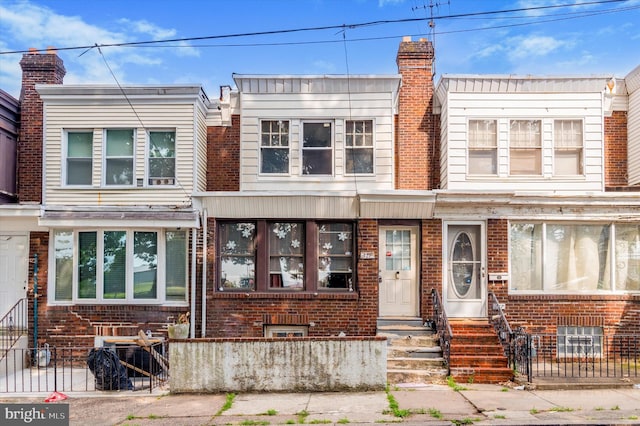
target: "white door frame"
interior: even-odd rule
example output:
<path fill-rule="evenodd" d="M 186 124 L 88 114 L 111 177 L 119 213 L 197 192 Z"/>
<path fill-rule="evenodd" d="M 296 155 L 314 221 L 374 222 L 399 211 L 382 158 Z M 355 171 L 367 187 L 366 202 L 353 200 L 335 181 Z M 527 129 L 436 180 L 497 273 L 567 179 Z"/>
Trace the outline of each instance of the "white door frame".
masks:
<path fill-rule="evenodd" d="M 0 307 L 0 316 L 6 314 L 11 307 L 19 300 L 26 297 L 27 293 L 29 270 L 29 233 L 0 232 L 0 249 L 1 263 L 7 262 L 5 265 L 0 264 L 1 284 L 0 292 L 2 300 Z"/>
<path fill-rule="evenodd" d="M 420 227 L 408 225 L 386 225 L 380 226 L 378 231 L 379 239 L 379 316 L 384 317 L 419 317 L 419 303 L 420 251 Z M 410 265 L 396 268 L 387 269 L 387 259 L 395 255 L 386 248 L 386 232 L 391 230 L 410 231 Z"/>
<path fill-rule="evenodd" d="M 442 290 L 442 294 L 443 304 L 448 317 L 453 318 L 475 318 L 486 317 L 487 313 L 487 297 L 488 297 L 486 265 L 487 260 L 486 227 L 486 221 L 443 221 L 442 269 L 443 273 Z M 479 253 L 474 252 L 474 261 L 478 262 L 478 268 L 474 269 L 472 286 L 475 283 L 479 288 L 479 295 L 476 297 L 461 297 L 452 290 L 452 270 L 450 262 L 451 248 L 450 229 L 458 227 L 462 230 L 465 228 L 476 228 L 480 231 L 472 237 L 480 240 L 473 242 Z"/>

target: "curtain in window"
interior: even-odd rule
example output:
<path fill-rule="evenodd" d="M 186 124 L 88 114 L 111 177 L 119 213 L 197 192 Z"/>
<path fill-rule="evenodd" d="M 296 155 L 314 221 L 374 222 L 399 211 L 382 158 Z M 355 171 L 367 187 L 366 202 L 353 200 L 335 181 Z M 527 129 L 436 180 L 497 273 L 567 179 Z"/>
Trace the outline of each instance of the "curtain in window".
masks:
<path fill-rule="evenodd" d="M 469 144 L 469 159 L 468 170 L 470 174 L 497 174 L 497 141 L 496 120 L 469 120 L 469 126 L 468 142 Z"/>
<path fill-rule="evenodd" d="M 512 223 L 510 230 L 510 250 L 511 272 L 510 276 L 512 289 L 517 290 L 542 290 L 542 224 L 520 223 Z"/>
<path fill-rule="evenodd" d="M 620 290 L 635 291 L 640 291 L 640 226 L 631 224 L 621 224 L 616 226 L 616 240 L 615 244 L 616 266 L 616 289 Z"/>

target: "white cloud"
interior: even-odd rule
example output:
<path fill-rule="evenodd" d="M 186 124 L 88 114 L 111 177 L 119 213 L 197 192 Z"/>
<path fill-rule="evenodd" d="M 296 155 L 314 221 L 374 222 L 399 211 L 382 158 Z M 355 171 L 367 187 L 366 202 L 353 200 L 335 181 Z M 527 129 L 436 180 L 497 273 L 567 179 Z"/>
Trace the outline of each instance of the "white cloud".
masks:
<path fill-rule="evenodd" d="M 41 49 L 53 46 L 58 48 L 115 44 L 138 41 L 178 38 L 176 29 L 164 28 L 145 20 L 134 21 L 125 18 L 114 22 L 114 30 L 108 27 L 109 23 L 99 26 L 88 23 L 78 16 L 61 15 L 47 7 L 33 4 L 25 1 L 6 4 L 0 4 L 0 31 L 3 35 L 0 45 L 2 51 L 26 50 L 30 47 Z M 105 65 L 105 61 L 94 47 L 83 53 L 83 50 L 58 51 L 64 60 L 67 71 L 65 83 L 115 83 L 110 71 Z M 127 83 L 128 77 L 124 71 L 124 65 L 134 65 L 153 68 L 163 64 L 163 55 L 158 54 L 160 47 L 148 48 L 116 47 L 102 47 L 101 50 L 108 64 L 120 83 Z M 15 96 L 19 95 L 21 72 L 19 64 L 21 54 L 9 55 L 0 55 L 0 87 Z M 172 48 L 162 51 L 180 57 L 196 57 L 200 54 L 199 50 L 185 42 L 173 42 Z"/>
<path fill-rule="evenodd" d="M 511 61 L 516 61 L 522 58 L 535 56 L 540 57 L 548 55 L 560 48 L 568 45 L 568 42 L 559 40 L 549 36 L 530 36 L 526 37 L 515 37 L 509 40 L 508 47 L 508 56 Z"/>

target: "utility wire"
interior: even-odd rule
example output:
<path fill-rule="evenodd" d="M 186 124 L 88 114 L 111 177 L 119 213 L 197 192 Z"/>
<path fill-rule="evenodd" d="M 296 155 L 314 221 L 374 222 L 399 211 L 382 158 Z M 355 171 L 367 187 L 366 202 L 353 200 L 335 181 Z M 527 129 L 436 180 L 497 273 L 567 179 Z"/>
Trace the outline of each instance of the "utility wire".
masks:
<path fill-rule="evenodd" d="M 118 43 L 100 44 L 100 47 L 115 47 L 138 46 L 165 43 L 191 41 L 219 39 L 243 37 L 282 34 L 302 32 L 319 31 L 333 29 L 345 30 L 386 24 L 405 23 L 412 22 L 481 16 L 530 11 L 562 8 L 580 6 L 597 5 L 624 2 L 628 0 L 600 0 L 588 2 L 541 6 L 479 12 L 437 16 L 426 18 L 408 18 L 393 20 L 380 20 L 361 23 L 324 26 L 255 32 L 181 38 Z M 86 49 L 96 48 L 96 44 L 90 45 L 56 48 L 58 51 Z M 0 51 L 0 55 L 5 54 L 13 54 L 35 52 L 33 50 Z M 36 53 L 46 51 L 46 49 L 35 49 Z"/>

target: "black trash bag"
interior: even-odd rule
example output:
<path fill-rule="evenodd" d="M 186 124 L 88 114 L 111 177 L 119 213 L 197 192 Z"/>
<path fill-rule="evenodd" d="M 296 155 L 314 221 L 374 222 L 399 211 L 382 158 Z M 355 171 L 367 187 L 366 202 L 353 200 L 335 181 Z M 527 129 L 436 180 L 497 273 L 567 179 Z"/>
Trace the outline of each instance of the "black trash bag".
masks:
<path fill-rule="evenodd" d="M 95 386 L 96 390 L 133 390 L 134 388 L 130 379 L 128 378 L 126 369 L 121 363 L 116 353 L 112 349 L 101 347 L 103 348 L 92 348 L 89 353 L 87 359 L 87 364 L 95 379 Z"/>

